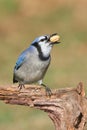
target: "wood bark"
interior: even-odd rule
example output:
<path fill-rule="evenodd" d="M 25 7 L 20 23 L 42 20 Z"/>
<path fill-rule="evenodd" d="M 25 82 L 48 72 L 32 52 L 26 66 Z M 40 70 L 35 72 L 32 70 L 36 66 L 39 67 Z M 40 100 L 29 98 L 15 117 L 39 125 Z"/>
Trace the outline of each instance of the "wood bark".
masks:
<path fill-rule="evenodd" d="M 52 96 L 50 97 L 46 96 L 44 89 L 39 86 L 32 85 L 26 86 L 26 88 L 19 91 L 17 87 L 11 86 L 0 86 L 0 100 L 3 100 L 5 103 L 10 104 L 23 105 L 39 109 L 44 111 L 48 113 L 48 115 L 54 123 L 55 127 L 56 130 L 83 130 L 85 129 L 85 125 L 87 120 L 87 98 L 85 97 L 85 93 L 84 88 L 81 82 L 80 82 L 76 88 L 68 88 L 57 90 L 52 90 Z"/>

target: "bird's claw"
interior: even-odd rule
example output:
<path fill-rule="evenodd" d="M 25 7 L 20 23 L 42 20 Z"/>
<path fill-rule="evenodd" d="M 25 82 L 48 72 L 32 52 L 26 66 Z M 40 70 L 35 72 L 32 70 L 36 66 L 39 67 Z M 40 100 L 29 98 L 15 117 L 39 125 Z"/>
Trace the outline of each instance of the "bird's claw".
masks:
<path fill-rule="evenodd" d="M 44 84 L 43 83 L 41 84 L 44 88 L 45 86 L 46 95 L 50 97 L 52 94 L 51 89 Z"/>
<path fill-rule="evenodd" d="M 18 89 L 19 87 L 19 91 L 23 88 L 25 88 L 24 84 L 19 84 Z"/>
<path fill-rule="evenodd" d="M 52 94 L 51 89 L 50 88 L 46 86 L 45 88 L 46 92 L 46 95 L 50 97 Z"/>

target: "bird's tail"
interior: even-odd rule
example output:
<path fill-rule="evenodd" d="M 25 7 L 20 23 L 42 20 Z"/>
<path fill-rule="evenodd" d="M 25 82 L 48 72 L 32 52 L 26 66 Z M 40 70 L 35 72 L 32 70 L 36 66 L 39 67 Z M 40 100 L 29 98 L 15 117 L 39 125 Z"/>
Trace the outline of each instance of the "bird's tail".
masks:
<path fill-rule="evenodd" d="M 15 79 L 15 75 L 13 75 L 13 83 L 17 83 L 18 81 Z"/>

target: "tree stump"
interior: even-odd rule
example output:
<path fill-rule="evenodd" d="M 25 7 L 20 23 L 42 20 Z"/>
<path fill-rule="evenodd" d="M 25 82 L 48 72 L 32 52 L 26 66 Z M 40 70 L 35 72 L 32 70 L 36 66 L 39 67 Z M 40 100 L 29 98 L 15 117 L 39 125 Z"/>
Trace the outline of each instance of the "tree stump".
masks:
<path fill-rule="evenodd" d="M 0 100 L 3 100 L 5 103 L 10 104 L 23 105 L 39 109 L 44 111 L 48 113 L 48 115 L 52 120 L 55 126 L 55 129 L 58 130 L 84 130 L 87 119 L 87 99 L 85 96 L 85 94 L 83 86 L 81 82 L 80 82 L 76 88 L 68 88 L 57 90 L 52 90 L 52 96 L 50 97 L 46 96 L 45 91 L 39 86 L 32 85 L 26 86 L 26 88 L 21 90 L 20 92 L 17 88 L 18 87 L 13 87 L 12 89 L 12 86 L 8 87 L 0 86 Z"/>

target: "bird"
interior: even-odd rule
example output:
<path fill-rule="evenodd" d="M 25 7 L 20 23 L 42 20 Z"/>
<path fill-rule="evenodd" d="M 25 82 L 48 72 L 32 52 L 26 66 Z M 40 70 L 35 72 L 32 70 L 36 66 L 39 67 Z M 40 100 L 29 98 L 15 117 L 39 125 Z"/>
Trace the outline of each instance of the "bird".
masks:
<path fill-rule="evenodd" d="M 51 62 L 51 56 L 50 54 L 52 49 L 54 45 L 60 43 L 58 40 L 59 40 L 59 38 L 57 34 L 58 33 L 53 33 L 55 34 L 47 35 L 40 36 L 36 38 L 35 39 L 30 45 L 27 49 L 26 49 L 20 54 L 14 67 L 13 74 L 13 83 L 17 83 L 17 82 L 19 83 L 18 87 L 20 90 L 24 87 L 26 87 L 23 85 L 28 84 L 30 84 L 38 82 L 38 84 L 45 87 L 46 93 L 47 95 L 51 95 L 52 94 L 51 90 L 48 86 L 43 83 L 43 79 Z"/>

